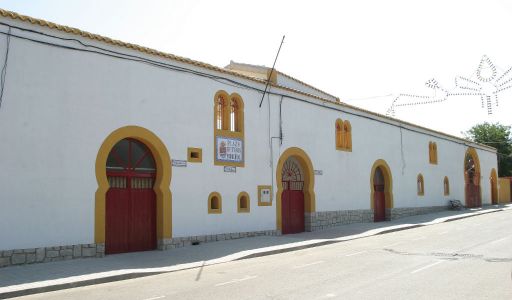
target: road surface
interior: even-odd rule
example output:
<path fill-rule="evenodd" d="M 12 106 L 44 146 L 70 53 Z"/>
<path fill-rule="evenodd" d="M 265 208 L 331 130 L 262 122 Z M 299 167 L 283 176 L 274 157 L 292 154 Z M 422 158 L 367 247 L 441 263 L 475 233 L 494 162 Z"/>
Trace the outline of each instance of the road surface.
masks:
<path fill-rule="evenodd" d="M 512 211 L 503 211 L 430 226 L 423 227 L 292 252 L 238 261 L 200 268 L 135 279 L 28 296 L 21 299 L 138 299 L 142 300 L 173 299 L 415 299 L 512 299 Z"/>

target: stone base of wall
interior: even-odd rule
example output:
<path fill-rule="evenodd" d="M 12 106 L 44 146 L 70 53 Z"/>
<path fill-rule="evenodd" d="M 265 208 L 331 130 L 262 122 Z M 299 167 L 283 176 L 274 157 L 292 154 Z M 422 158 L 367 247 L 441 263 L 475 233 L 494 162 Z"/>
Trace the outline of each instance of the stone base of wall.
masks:
<path fill-rule="evenodd" d="M 165 250 L 184 247 L 203 243 L 244 238 L 260 236 L 272 236 L 281 235 L 280 231 L 274 230 L 267 230 L 263 231 L 241 232 L 230 233 L 210 235 L 191 236 L 185 237 L 179 237 L 168 239 L 158 240 L 158 250 Z"/>
<path fill-rule="evenodd" d="M 307 213 L 305 215 L 305 231 L 316 231 L 353 223 L 368 223 L 374 221 L 374 213 L 372 209 L 368 209 L 366 210 L 352 210 L 330 211 Z M 448 206 L 434 206 L 430 207 L 410 207 L 386 209 L 386 220 L 393 220 L 405 217 L 424 214 L 432 213 L 447 210 Z"/>
<path fill-rule="evenodd" d="M 450 209 L 446 206 L 434 206 L 430 207 L 413 207 L 393 208 L 386 211 L 386 218 L 390 220 L 393 220 L 401 218 L 410 216 L 419 215 L 444 211 Z"/>
<path fill-rule="evenodd" d="M 98 257 L 103 257 L 105 254 L 105 249 L 104 244 L 79 244 L 77 245 L 61 246 L 24 249 L 8 250 L 0 251 L 0 267 L 4 267 L 14 265 L 20 265 L 37 263 L 59 261 L 79 258 Z"/>
<path fill-rule="evenodd" d="M 358 223 L 373 222 L 374 214 L 372 209 L 368 209 L 366 210 L 351 210 L 331 211 L 327 211 L 308 213 L 305 214 L 305 231 L 315 231 L 348 224 L 354 223 Z"/>
<path fill-rule="evenodd" d="M 68 260 L 78 258 L 101 257 L 105 256 L 105 244 L 80 244 L 78 245 L 62 246 L 38 248 L 8 250 L 0 251 L 0 267 L 58 261 Z M 272 236 L 281 235 L 281 232 L 277 230 L 267 230 L 263 231 L 243 232 L 228 233 L 222 234 L 182 237 L 160 240 L 158 242 L 157 249 L 161 250 L 165 250 L 184 247 L 202 243 L 236 239 L 260 236 Z"/>
<path fill-rule="evenodd" d="M 80 244 L 76 245 L 38 248 L 9 250 L 0 251 L 0 267 L 47 262 L 67 260 L 79 258 L 98 257 L 103 257 L 105 254 L 105 248 L 104 244 Z M 328 211 L 308 213 L 305 214 L 305 231 L 315 231 L 353 223 L 362 223 L 373 222 L 374 214 L 373 210 L 368 209 L 366 210 L 354 210 Z M 223 234 L 182 237 L 160 240 L 158 242 L 157 248 L 160 250 L 179 248 L 201 243 L 227 240 L 260 236 L 272 236 L 281 235 L 281 232 L 277 230 L 264 230 L 266 231 L 243 232 L 227 233 Z M 448 206 L 434 206 L 432 207 L 410 207 L 386 209 L 386 220 L 393 220 L 410 216 L 432 213 L 447 210 Z"/>

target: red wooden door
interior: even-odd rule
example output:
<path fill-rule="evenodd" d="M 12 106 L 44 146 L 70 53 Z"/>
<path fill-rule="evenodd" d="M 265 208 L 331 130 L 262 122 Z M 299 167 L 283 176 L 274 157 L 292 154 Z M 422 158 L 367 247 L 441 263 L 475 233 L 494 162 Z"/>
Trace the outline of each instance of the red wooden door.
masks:
<path fill-rule="evenodd" d="M 291 222 L 291 192 L 292 191 L 284 189 L 282 193 L 282 199 L 281 203 L 282 203 L 281 209 L 282 213 L 282 234 L 286 234 L 291 233 L 292 229 Z"/>
<path fill-rule="evenodd" d="M 110 187 L 106 196 L 106 254 L 151 250 L 156 248 L 156 196 L 153 190 L 153 185 L 156 172 L 153 159 L 149 150 L 144 144 L 132 139 L 125 139 L 116 144 L 109 155 L 107 162 L 107 175 Z"/>
<path fill-rule="evenodd" d="M 385 178 L 381 167 L 377 167 L 373 176 L 374 200 L 373 198 L 374 204 L 374 222 L 386 221 L 385 220 Z"/>
<path fill-rule="evenodd" d="M 374 185 L 374 222 L 376 222 L 385 221 L 385 199 L 384 186 L 383 184 L 381 185 Z"/>
<path fill-rule="evenodd" d="M 480 187 L 479 185 L 476 185 L 472 183 L 467 183 L 465 189 L 466 187 L 466 199 L 467 197 L 466 206 L 469 208 L 479 207 L 481 206 Z"/>
<path fill-rule="evenodd" d="M 471 186 L 470 184 L 466 184 L 465 187 L 466 203 L 466 207 L 470 208 L 473 207 L 473 195 L 472 191 Z"/>
<path fill-rule="evenodd" d="M 283 182 L 283 189 L 281 204 L 282 202 L 282 233 L 287 234 L 303 232 L 305 231 L 305 208 L 304 203 L 303 182 L 292 181 Z"/>
<path fill-rule="evenodd" d="M 304 194 L 302 190 L 291 190 L 291 214 L 292 232 L 294 233 L 305 232 L 305 215 L 304 198 Z"/>
<path fill-rule="evenodd" d="M 127 229 L 129 222 L 129 217 L 131 214 L 131 206 L 125 203 L 132 203 L 126 200 L 130 198 L 130 194 L 126 184 L 127 178 L 125 177 L 114 177 L 114 176 L 107 178 L 109 179 L 110 187 L 106 196 L 106 254 L 115 253 L 128 252 L 129 232 Z"/>
<path fill-rule="evenodd" d="M 475 158 L 469 153 L 465 157 L 465 174 L 464 172 L 465 179 L 465 183 L 466 207 L 481 207 L 480 179 L 480 172 L 478 164 L 475 162 Z"/>

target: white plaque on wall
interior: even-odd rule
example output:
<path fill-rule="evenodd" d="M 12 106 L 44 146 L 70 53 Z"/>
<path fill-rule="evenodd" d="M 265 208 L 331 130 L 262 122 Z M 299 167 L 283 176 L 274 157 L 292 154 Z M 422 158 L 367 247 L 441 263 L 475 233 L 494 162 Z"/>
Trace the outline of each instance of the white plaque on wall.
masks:
<path fill-rule="evenodd" d="M 272 202 L 271 201 L 271 189 L 269 188 L 262 188 L 260 191 L 261 195 L 260 196 L 261 202 L 268 203 Z"/>
<path fill-rule="evenodd" d="M 224 166 L 224 172 L 231 173 L 236 173 L 236 167 L 230 166 Z"/>
<path fill-rule="evenodd" d="M 216 160 L 218 161 L 225 162 L 242 163 L 244 158 L 243 155 L 243 141 L 240 139 L 220 136 L 216 136 Z"/>
<path fill-rule="evenodd" d="M 174 160 L 173 158 L 172 162 L 172 166 L 175 167 L 187 167 L 187 161 L 185 160 Z"/>

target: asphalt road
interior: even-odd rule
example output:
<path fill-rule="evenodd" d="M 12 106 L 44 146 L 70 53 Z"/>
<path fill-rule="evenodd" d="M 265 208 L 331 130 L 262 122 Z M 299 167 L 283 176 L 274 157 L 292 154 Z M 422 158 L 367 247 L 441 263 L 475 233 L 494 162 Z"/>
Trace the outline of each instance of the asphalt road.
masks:
<path fill-rule="evenodd" d="M 386 299 L 512 299 L 512 211 L 503 211 L 445 223 L 292 252 L 250 259 L 154 276 L 29 296 L 22 299 L 135 299 L 146 300 L 171 299 Z"/>

